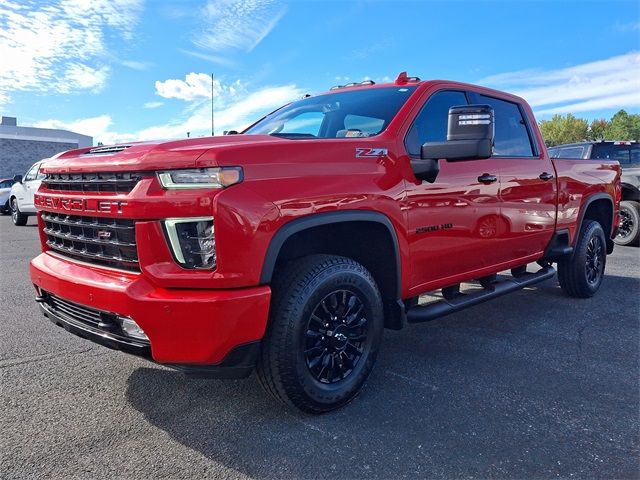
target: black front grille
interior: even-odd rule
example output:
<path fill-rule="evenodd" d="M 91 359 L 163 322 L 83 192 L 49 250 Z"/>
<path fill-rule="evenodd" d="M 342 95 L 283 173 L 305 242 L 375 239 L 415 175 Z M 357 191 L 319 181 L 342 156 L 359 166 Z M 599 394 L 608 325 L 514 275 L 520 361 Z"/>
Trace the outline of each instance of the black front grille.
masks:
<path fill-rule="evenodd" d="M 41 295 L 38 300 L 46 305 L 55 315 L 68 322 L 75 324 L 81 324 L 84 328 L 88 327 L 88 331 L 98 332 L 103 335 L 106 334 L 112 339 L 118 341 L 134 342 L 142 346 L 149 345 L 149 341 L 141 339 L 133 339 L 125 334 L 118 319 L 118 315 L 114 313 L 96 309 L 67 300 L 42 290 Z"/>
<path fill-rule="evenodd" d="M 48 293 L 45 298 L 49 306 L 58 314 L 97 328 L 99 324 L 103 323 L 103 313 L 99 311 L 58 297 Z M 115 320 L 115 314 L 112 319 Z"/>
<path fill-rule="evenodd" d="M 47 189 L 59 191 L 92 192 L 129 193 L 144 176 L 143 174 L 138 172 L 110 173 L 46 173 L 43 183 Z"/>
<path fill-rule="evenodd" d="M 127 219 L 92 217 L 42 212 L 42 219 L 44 223 L 44 232 L 47 238 L 46 242 L 50 249 L 73 259 L 100 265 L 132 271 L 139 271 L 135 234 L 135 221 Z"/>

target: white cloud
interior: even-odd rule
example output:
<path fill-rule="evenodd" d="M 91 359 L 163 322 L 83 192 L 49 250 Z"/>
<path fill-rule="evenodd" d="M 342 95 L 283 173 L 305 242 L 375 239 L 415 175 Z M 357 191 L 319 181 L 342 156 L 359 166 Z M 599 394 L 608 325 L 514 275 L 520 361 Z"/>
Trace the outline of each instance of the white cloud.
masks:
<path fill-rule="evenodd" d="M 229 50 L 242 50 L 248 52 L 252 51 L 270 32 L 274 28 L 285 13 L 286 8 L 274 0 L 209 0 L 202 10 L 204 28 L 193 36 L 193 43 L 202 49 L 219 52 Z"/>
<path fill-rule="evenodd" d="M 640 105 L 640 55 L 637 51 L 606 59 L 554 70 L 526 70 L 493 75 L 480 80 L 479 83 L 510 91 L 524 98 L 535 108 L 537 114 L 562 113 L 576 111 L 593 111 L 612 108 L 628 108 Z"/>
<path fill-rule="evenodd" d="M 91 136 L 94 138 L 94 142 L 102 141 L 104 143 L 111 142 L 116 140 L 121 141 L 131 141 L 134 139 L 129 135 L 119 135 L 109 131 L 113 123 L 112 118 L 108 115 L 101 115 L 99 116 L 76 120 L 68 122 L 52 119 L 37 122 L 32 126 L 40 128 L 47 128 L 68 130 L 73 132 Z"/>
<path fill-rule="evenodd" d="M 636 21 L 637 22 L 623 23 L 618 22 L 615 24 L 615 28 L 617 31 L 624 32 L 635 32 L 640 30 L 640 22 Z"/>
<path fill-rule="evenodd" d="M 95 142 L 102 142 L 106 144 L 139 140 L 148 140 L 186 137 L 186 133 L 190 132 L 192 137 L 210 135 L 211 121 L 211 111 L 209 102 L 198 102 L 185 112 L 182 118 L 174 121 L 145 128 L 135 132 L 121 133 L 113 129 L 114 123 L 111 115 L 104 115 L 71 121 L 64 121 L 52 119 L 39 122 L 33 125 L 42 128 L 57 128 L 69 130 L 92 136 Z M 218 135 L 224 130 L 242 130 L 263 115 L 285 104 L 302 96 L 305 92 L 294 85 L 287 85 L 262 88 L 239 99 L 229 93 L 229 87 L 223 88 L 223 98 L 218 99 L 223 106 L 215 111 L 215 128 Z"/>
<path fill-rule="evenodd" d="M 224 130 L 243 130 L 261 116 L 273 110 L 302 96 L 305 92 L 294 85 L 284 85 L 286 86 L 267 87 L 244 96 L 241 100 L 236 100 L 237 96 L 220 97 L 217 102 L 223 106 L 215 109 L 215 129 L 218 135 Z M 191 132 L 191 136 L 209 135 L 211 127 L 211 116 L 210 103 L 206 101 L 195 106 L 185 118 L 165 124 L 153 126 L 137 132 L 137 137 L 142 140 L 165 138 L 185 137 L 187 132 Z"/>
<path fill-rule="evenodd" d="M 220 80 L 214 77 L 212 86 L 212 79 L 210 74 L 191 72 L 185 76 L 185 80 L 171 79 L 155 82 L 156 94 L 164 98 L 174 98 L 190 102 L 203 100 L 211 98 L 212 90 L 216 98 L 221 96 L 228 97 L 235 96 L 239 91 L 243 89 L 243 85 L 239 80 L 229 85 L 223 85 Z"/>
<path fill-rule="evenodd" d="M 226 67 L 234 67 L 238 64 L 234 61 L 220 56 L 207 54 L 199 52 L 188 50 L 179 49 L 178 51 L 184 54 L 197 58 L 204 60 Z"/>
<path fill-rule="evenodd" d="M 160 101 L 150 101 L 152 102 L 148 102 L 144 103 L 144 108 L 150 109 L 154 109 L 159 107 L 163 105 L 164 103 Z"/>
<path fill-rule="evenodd" d="M 150 67 L 149 63 L 140 61 L 132 60 L 121 60 L 120 64 L 128 68 L 141 71 L 146 70 Z"/>
<path fill-rule="evenodd" d="M 103 66 L 96 69 L 83 64 L 75 63 L 71 63 L 67 68 L 65 75 L 67 82 L 58 86 L 59 92 L 68 93 L 73 88 L 100 91 L 106 83 L 109 70 L 108 66 Z"/>
<path fill-rule="evenodd" d="M 14 0 L 3 0 L 0 4 L 0 80 L 0 104 L 9 102 L 12 93 L 16 91 L 62 92 L 66 93 L 81 90 L 97 91 L 104 86 L 109 74 L 109 67 L 104 60 L 108 55 L 105 38 L 112 33 L 128 38 L 132 37 L 142 0 L 59 0 L 52 2 L 32 3 L 28 4 Z"/>
<path fill-rule="evenodd" d="M 640 107 L 640 93 L 625 93 L 620 95 L 614 95 L 596 99 L 584 101 L 536 111 L 537 115 L 548 115 L 578 112 L 584 112 L 595 111 L 612 108 L 625 108 Z"/>

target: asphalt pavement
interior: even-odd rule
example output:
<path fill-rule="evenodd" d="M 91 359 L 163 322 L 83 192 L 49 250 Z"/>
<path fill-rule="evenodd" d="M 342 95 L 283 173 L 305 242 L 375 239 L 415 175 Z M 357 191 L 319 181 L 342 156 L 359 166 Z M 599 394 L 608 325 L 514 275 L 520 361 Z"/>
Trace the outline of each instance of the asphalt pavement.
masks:
<path fill-rule="evenodd" d="M 176 371 L 84 341 L 51 324 L 38 312 L 28 274 L 28 260 L 38 254 L 39 244 L 33 217 L 27 227 L 14 227 L 8 217 L 0 217 L 0 478 L 310 478 L 640 478 L 640 248 L 618 247 L 608 259 L 607 277 L 595 298 L 580 300 L 563 296 L 555 279 L 427 324 L 412 326 L 400 332 L 386 331 L 379 360 L 362 394 L 344 409 L 317 418 L 285 409 L 262 392 L 255 377 L 240 381 L 191 380 Z"/>

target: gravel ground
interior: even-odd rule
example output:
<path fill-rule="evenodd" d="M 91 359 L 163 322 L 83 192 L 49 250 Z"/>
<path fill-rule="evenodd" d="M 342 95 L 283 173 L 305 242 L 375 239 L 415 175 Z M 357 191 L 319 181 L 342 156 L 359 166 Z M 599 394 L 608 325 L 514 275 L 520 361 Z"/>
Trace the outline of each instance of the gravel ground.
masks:
<path fill-rule="evenodd" d="M 263 394 L 254 376 L 242 381 L 190 380 L 176 372 L 77 338 L 40 316 L 27 272 L 27 261 L 38 253 L 37 231 L 31 218 L 27 227 L 14 228 L 7 216 L 0 218 L 0 478 L 46 477 L 199 478 L 384 478 L 521 477 L 640 478 L 640 393 L 639 389 L 640 249 L 619 247 L 608 259 L 607 276 L 597 297 L 584 301 L 563 296 L 555 279 L 440 320 L 394 332 L 387 330 L 378 363 L 362 394 L 351 405 L 335 413 L 314 417 L 286 410 Z"/>

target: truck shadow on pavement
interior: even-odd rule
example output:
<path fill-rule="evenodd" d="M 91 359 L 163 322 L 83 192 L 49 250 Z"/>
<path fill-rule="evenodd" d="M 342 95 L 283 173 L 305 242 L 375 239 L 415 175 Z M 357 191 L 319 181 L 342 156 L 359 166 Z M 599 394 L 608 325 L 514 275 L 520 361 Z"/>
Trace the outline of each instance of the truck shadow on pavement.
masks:
<path fill-rule="evenodd" d="M 128 380 L 127 399 L 151 424 L 169 433 L 175 440 L 213 460 L 249 476 L 261 478 L 288 477 L 317 478 L 499 476 L 599 475 L 633 477 L 640 466 L 630 450 L 637 440 L 638 422 L 637 362 L 638 358 L 638 302 L 627 295 L 639 286 L 636 279 L 608 276 L 598 298 L 579 301 L 558 295 L 557 281 L 546 282 L 528 292 L 524 291 L 421 326 L 412 326 L 400 332 L 386 332 L 379 361 L 361 395 L 345 409 L 315 417 L 285 409 L 262 392 L 255 376 L 243 381 L 190 380 L 177 372 L 158 367 L 136 369 Z M 625 313 L 612 322 L 613 311 Z"/>

